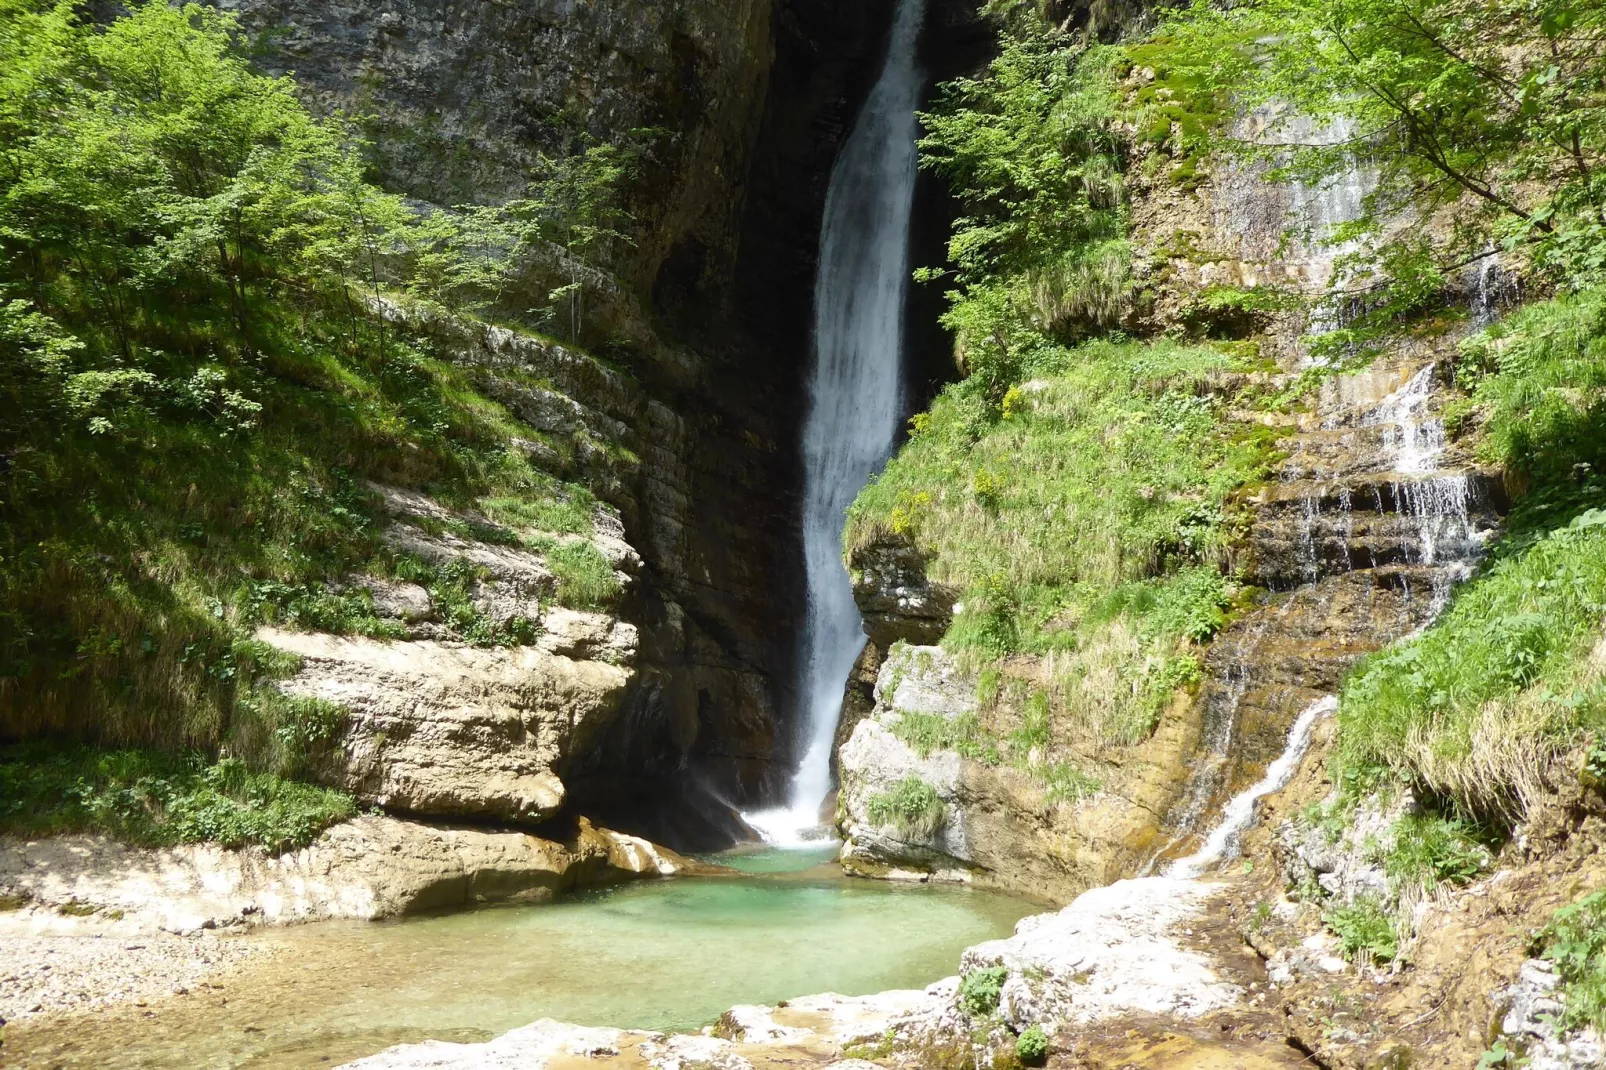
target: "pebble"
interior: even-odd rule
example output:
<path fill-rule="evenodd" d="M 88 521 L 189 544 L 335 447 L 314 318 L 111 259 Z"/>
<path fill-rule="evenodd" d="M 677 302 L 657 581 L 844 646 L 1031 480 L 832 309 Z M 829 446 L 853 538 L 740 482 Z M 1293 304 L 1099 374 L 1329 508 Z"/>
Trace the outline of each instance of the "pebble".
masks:
<path fill-rule="evenodd" d="M 90 924 L 79 933 L 42 935 L 12 930 L 0 935 L 0 1017 L 14 1021 L 33 1015 L 91 1009 L 128 1001 L 141 1008 L 155 1005 L 161 999 L 183 995 L 256 952 L 257 944 L 244 940 L 211 936 L 186 938 L 157 935 L 141 942 L 107 939 Z"/>

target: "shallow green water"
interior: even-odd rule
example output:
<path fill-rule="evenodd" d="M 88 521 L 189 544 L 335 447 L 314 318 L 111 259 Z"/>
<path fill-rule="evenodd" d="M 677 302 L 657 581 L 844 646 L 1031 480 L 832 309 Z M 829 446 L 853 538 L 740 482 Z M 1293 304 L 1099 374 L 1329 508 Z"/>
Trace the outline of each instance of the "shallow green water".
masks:
<path fill-rule="evenodd" d="M 60 1033 L 56 1038 L 18 1036 L 47 1065 L 100 1066 L 114 1043 L 118 1065 L 146 1067 L 265 1067 L 330 1065 L 401 1042 L 424 1039 L 481 1040 L 546 1016 L 582 1024 L 658 1029 L 696 1029 L 736 1003 L 767 1003 L 824 990 L 858 995 L 890 988 L 919 987 L 953 972 L 963 947 L 1004 934 L 1034 906 L 1011 898 L 955 888 L 908 886 L 846 879 L 814 854 L 759 854 L 725 858 L 755 875 L 625 885 L 542 906 L 499 908 L 397 923 L 319 925 L 263 935 L 285 951 L 213 996 L 185 997 L 154 1006 L 155 1016 Z"/>

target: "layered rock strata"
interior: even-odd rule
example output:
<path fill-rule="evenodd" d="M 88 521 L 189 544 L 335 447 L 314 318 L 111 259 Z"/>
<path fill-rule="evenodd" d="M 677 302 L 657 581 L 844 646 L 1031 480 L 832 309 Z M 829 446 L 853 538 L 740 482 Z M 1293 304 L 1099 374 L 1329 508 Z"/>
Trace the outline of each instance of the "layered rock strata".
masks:
<path fill-rule="evenodd" d="M 908 880 L 943 880 L 1003 889 L 1038 899 L 1066 903 L 1090 887 L 1115 881 L 1141 863 L 1142 849 L 1156 834 L 1156 821 L 1175 789 L 1174 770 L 1182 765 L 1194 737 L 1187 717 L 1173 710 L 1149 741 L 1125 754 L 1121 766 L 1109 768 L 1097 794 L 1074 800 L 1055 799 L 1050 786 L 1021 766 L 939 746 L 925 749 L 903 721 L 939 718 L 951 726 L 983 723 L 976 679 L 941 648 L 896 644 L 890 650 L 876 675 L 873 710 L 857 722 L 839 752 L 841 787 L 837 809 L 843 867 L 856 875 Z M 933 791 L 940 814 L 925 822 L 900 821 L 880 808 L 911 779 Z"/>
<path fill-rule="evenodd" d="M 564 783 L 574 806 L 665 839 L 711 846 L 732 837 L 731 807 L 752 804 L 781 786 L 792 760 L 787 718 L 797 590 L 796 451 L 815 245 L 831 165 L 863 93 L 890 20 L 892 2 L 806 4 L 783 0 L 589 4 L 536 0 L 461 9 L 413 2 L 312 4 L 299 0 L 221 0 L 258 39 L 258 61 L 270 70 L 292 71 L 321 105 L 366 115 L 385 184 L 434 206 L 493 201 L 520 193 L 540 155 L 562 154 L 586 142 L 636 140 L 646 148 L 626 198 L 631 232 L 604 271 L 584 271 L 585 317 L 561 330 L 609 362 L 511 330 L 414 323 L 445 358 L 473 370 L 477 386 L 539 432 L 517 445 L 541 468 L 586 483 L 616 510 L 623 536 L 643 560 L 638 582 L 614 615 L 638 630 L 633 678 L 592 751 L 571 756 Z M 512 286 L 497 320 L 518 321 L 555 286 L 550 258 L 537 254 Z M 481 813 L 541 812 L 547 806 L 521 787 Z M 966 22 L 962 3 L 951 7 L 939 28 Z M 377 603 L 418 597 L 416 591 L 375 592 Z"/>
<path fill-rule="evenodd" d="M 578 886 L 701 871 L 700 866 L 650 842 L 581 823 L 565 839 L 546 839 L 522 833 L 431 825 L 371 815 L 334 826 L 307 847 L 275 856 L 258 848 L 226 849 L 210 844 L 151 849 L 129 847 L 100 837 L 68 836 L 34 841 L 0 840 L 0 893 L 29 909 L 4 916 L 8 925 L 28 927 L 49 913 L 115 922 L 126 932 L 158 930 L 184 934 L 203 929 L 336 919 L 375 920 L 426 911 L 510 900 L 542 901 Z"/>

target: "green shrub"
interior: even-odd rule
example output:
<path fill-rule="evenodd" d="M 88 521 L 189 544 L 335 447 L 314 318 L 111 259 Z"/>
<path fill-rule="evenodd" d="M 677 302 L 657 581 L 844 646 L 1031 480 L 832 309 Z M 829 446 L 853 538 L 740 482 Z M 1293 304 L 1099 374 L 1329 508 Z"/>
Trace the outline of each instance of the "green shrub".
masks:
<path fill-rule="evenodd" d="M 69 5 L 22 0 L 0 14 L 0 140 L 8 147 L 8 177 L 0 197 L 0 497 L 0 733 L 8 738 L 67 737 L 120 746 L 231 752 L 261 772 L 284 767 L 279 723 L 252 686 L 257 670 L 241 646 L 259 623 L 395 638 L 402 629 L 375 616 L 366 594 L 332 589 L 338 578 L 384 567 L 383 508 L 370 483 L 419 488 L 460 511 L 480 507 L 493 523 L 441 522 L 462 536 L 512 541 L 508 526 L 590 534 L 595 497 L 560 478 L 582 445 L 627 460 L 619 445 L 537 431 L 487 395 L 484 372 L 429 329 L 441 307 L 484 307 L 506 283 L 516 250 L 559 236 L 530 230 L 579 222 L 553 210 L 582 192 L 589 234 L 608 241 L 623 158 L 605 145 L 540 165 L 530 196 L 509 207 L 427 214 L 367 181 L 366 149 L 344 117 L 308 112 L 294 80 L 253 71 L 247 41 L 233 16 L 206 4 L 129 3 L 102 20 Z M 458 577 L 446 577 L 453 626 L 475 643 L 529 642 L 536 633 L 529 620 L 491 628 L 464 609 Z M 558 585 L 586 604 L 608 596 L 592 561 L 574 559 Z M 507 364 L 494 373 L 508 387 L 552 389 L 531 369 Z M 559 455 L 544 471 L 522 444 L 535 440 Z"/>
<path fill-rule="evenodd" d="M 960 992 L 961 1005 L 967 1014 L 978 1018 L 992 1015 L 997 1010 L 1002 987 L 1009 975 L 1008 967 L 998 966 L 974 970 L 964 976 L 961 983 Z"/>
<path fill-rule="evenodd" d="M 1443 884 L 1460 885 L 1468 883 L 1490 864 L 1492 856 L 1487 843 L 1493 838 L 1488 830 L 1464 821 L 1434 813 L 1419 813 L 1402 817 L 1391 829 L 1392 845 L 1384 860 L 1386 873 L 1395 891 L 1413 890 L 1430 891 Z"/>
<path fill-rule="evenodd" d="M 1375 899 L 1359 897 L 1350 905 L 1336 907 L 1324 913 L 1323 920 L 1339 938 L 1345 958 L 1386 964 L 1391 962 L 1399 955 L 1398 939 L 1394 923 Z"/>
<path fill-rule="evenodd" d="M 1039 1066 L 1045 1062 L 1049 1051 L 1049 1040 L 1041 1026 L 1034 1024 L 1018 1037 L 1016 1043 L 1016 1055 L 1022 1063 L 1028 1066 Z"/>
<path fill-rule="evenodd" d="M 1555 964 L 1565 1005 L 1564 1024 L 1570 1028 L 1589 1026 L 1606 1030 L 1606 890 L 1599 890 L 1559 910 L 1540 936 L 1543 957 Z"/>
<path fill-rule="evenodd" d="M 242 593 L 240 608 L 242 621 L 280 624 L 299 629 L 343 635 L 355 634 L 385 639 L 406 638 L 407 628 L 398 622 L 379 618 L 375 613 L 371 594 L 365 590 L 336 591 L 321 583 L 294 584 L 265 580 L 249 584 Z"/>
<path fill-rule="evenodd" d="M 254 844 L 278 852 L 309 844 L 325 828 L 356 814 L 351 796 L 267 774 L 251 773 L 239 759 L 209 760 L 197 753 L 176 755 L 145 751 L 112 751 L 32 742 L 0 750 L 0 831 L 20 835 L 44 835 L 67 832 L 102 832 L 135 844 L 154 845 L 215 841 L 230 847 Z"/>
<path fill-rule="evenodd" d="M 894 827 L 903 838 L 910 840 L 927 840 L 940 831 L 946 821 L 947 813 L 946 806 L 936 789 L 917 776 L 911 774 L 888 791 L 873 794 L 867 802 L 867 815 L 874 824 Z"/>

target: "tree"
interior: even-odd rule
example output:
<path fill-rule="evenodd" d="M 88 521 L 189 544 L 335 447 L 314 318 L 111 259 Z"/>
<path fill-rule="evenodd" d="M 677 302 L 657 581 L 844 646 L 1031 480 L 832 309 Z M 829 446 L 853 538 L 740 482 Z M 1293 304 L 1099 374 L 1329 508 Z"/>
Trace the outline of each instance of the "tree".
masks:
<path fill-rule="evenodd" d="M 921 116 L 926 132 L 920 144 L 924 165 L 947 178 L 966 208 L 948 246 L 956 284 L 944 323 L 957 334 L 960 353 L 968 371 L 985 371 L 997 395 L 1013 381 L 1022 350 L 1045 338 L 1069 337 L 1093 327 L 1112 326 L 1124 313 L 1129 262 L 1119 144 L 1111 127 L 1116 101 L 1111 73 L 1115 55 L 1106 48 L 1085 48 L 1066 35 L 1004 32 L 1000 54 L 984 77 L 959 79 L 944 86 L 935 107 Z M 927 271 L 918 276 L 929 281 L 942 273 Z"/>
<path fill-rule="evenodd" d="M 1396 246 L 1412 239 L 1441 272 L 1500 246 L 1523 254 L 1537 270 L 1568 286 L 1585 286 L 1606 272 L 1606 11 L 1603 0 L 1264 0 L 1227 9 L 1199 0 L 1165 18 L 1155 37 L 1167 46 L 1168 62 L 1236 102 L 1239 110 L 1273 106 L 1329 124 L 1341 122 L 1354 133 L 1340 145 L 1292 144 L 1287 173 L 1318 178 L 1348 166 L 1358 153 L 1374 164 L 1381 180 L 1353 234 Z M 1422 248 L 1423 227 L 1406 239 L 1383 234 L 1383 221 L 1407 211 L 1443 224 L 1432 228 L 1431 248 Z M 1242 152 L 1282 151 L 1263 144 L 1238 146 Z"/>

